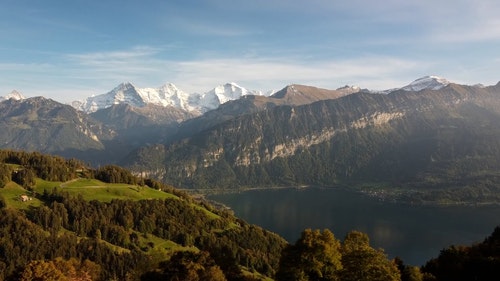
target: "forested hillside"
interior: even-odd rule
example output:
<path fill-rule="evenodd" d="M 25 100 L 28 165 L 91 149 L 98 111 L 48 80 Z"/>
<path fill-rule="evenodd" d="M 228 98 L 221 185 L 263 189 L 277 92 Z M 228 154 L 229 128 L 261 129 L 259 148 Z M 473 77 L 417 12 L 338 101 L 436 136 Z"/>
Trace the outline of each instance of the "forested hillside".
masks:
<path fill-rule="evenodd" d="M 191 188 L 222 188 L 320 185 L 325 186 L 376 187 L 395 194 L 397 200 L 412 200 L 423 203 L 492 203 L 500 201 L 497 182 L 499 177 L 500 141 L 500 85 L 482 88 L 451 84 L 437 91 L 427 90 L 419 92 L 396 91 L 388 95 L 365 93 L 356 93 L 332 100 L 325 100 L 301 106 L 280 106 L 231 119 L 177 142 L 153 145 L 139 150 L 128 158 L 125 164 L 133 170 L 142 172 L 176 186 Z"/>
<path fill-rule="evenodd" d="M 499 280 L 500 276 L 500 226 L 497 226 L 491 235 L 484 240 L 483 242 L 468 246 L 462 245 L 454 245 L 442 250 L 437 258 L 433 259 L 426 263 L 422 270 L 433 276 L 432 280 L 449 281 L 488 280 Z"/>
<path fill-rule="evenodd" d="M 117 166 L 105 166 L 94 170 L 78 160 L 71 160 L 35 153 L 0 150 L 0 168 L 2 181 L 0 185 L 0 280 L 359 280 L 498 280 L 500 254 L 498 229 L 482 243 L 468 247 L 463 246 L 446 249 L 434 260 L 429 261 L 423 268 L 407 265 L 400 259 L 389 259 L 382 249 L 371 248 L 368 235 L 353 230 L 341 241 L 329 230 L 304 230 L 300 238 L 293 245 L 275 234 L 236 218 L 227 209 L 217 208 L 202 200 L 196 200 L 172 187 L 153 180 L 135 177 L 128 171 Z"/>
<path fill-rule="evenodd" d="M 241 221 L 226 211 L 216 209 L 207 203 L 196 202 L 189 196 L 170 187 L 148 179 L 140 179 L 133 176 L 127 171 L 115 166 L 108 166 L 93 170 L 76 161 L 33 153 L 9 151 L 0 151 L 4 181 L 0 190 L 1 205 L 0 226 L 0 257 L 1 279 L 14 280 L 30 280 L 38 274 L 55 274 L 55 267 L 65 275 L 66 266 L 79 277 L 90 275 L 91 279 L 81 280 L 138 280 L 147 276 L 162 276 L 170 265 L 166 261 L 173 259 L 180 263 L 195 259 L 204 270 L 199 270 L 197 266 L 185 268 L 186 272 L 177 272 L 175 276 L 183 281 L 182 274 L 198 274 L 200 280 L 207 280 L 208 276 L 214 280 L 241 280 L 246 274 L 253 275 L 273 276 L 279 262 L 279 258 L 286 241 L 277 235 Z M 143 192 L 143 188 L 150 190 L 144 198 L 120 200 L 112 199 L 117 192 Z M 96 200 L 83 193 L 82 188 L 93 189 L 94 198 L 103 198 Z M 91 186 L 83 187 L 85 181 L 90 181 Z M 23 202 L 23 196 L 30 197 L 29 201 Z M 9 174 L 17 181 L 9 181 Z M 65 171 L 64 176 L 57 171 Z"/>

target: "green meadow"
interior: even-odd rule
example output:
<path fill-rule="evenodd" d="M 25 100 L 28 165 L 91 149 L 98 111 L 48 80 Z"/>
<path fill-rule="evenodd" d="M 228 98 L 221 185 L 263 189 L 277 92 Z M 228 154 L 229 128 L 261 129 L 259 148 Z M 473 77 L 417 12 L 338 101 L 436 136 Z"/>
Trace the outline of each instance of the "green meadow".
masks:
<path fill-rule="evenodd" d="M 93 179 L 80 178 L 66 182 L 48 181 L 37 178 L 35 186 L 32 191 L 26 189 L 14 182 L 10 182 L 0 189 L 0 193 L 4 198 L 7 206 L 17 209 L 27 209 L 31 206 L 35 208 L 43 204 L 37 197 L 45 192 L 51 192 L 55 189 L 62 191 L 75 196 L 80 196 L 87 201 L 94 200 L 105 202 L 109 202 L 114 199 L 125 200 L 145 200 L 156 199 L 179 198 L 175 195 L 169 193 L 153 189 L 146 186 L 123 184 L 112 184 Z M 28 201 L 22 202 L 22 195 L 28 196 Z"/>
<path fill-rule="evenodd" d="M 178 197 L 172 194 L 150 188 L 146 186 L 123 184 L 112 184 L 103 182 L 95 179 L 81 178 L 62 183 L 60 182 L 54 182 L 37 179 L 37 184 L 34 190 L 41 195 L 44 191 L 51 192 L 55 187 L 59 190 L 76 196 L 81 195 L 86 200 L 96 200 L 105 202 L 109 202 L 114 199 L 127 200 L 142 200 L 155 199 L 178 198 Z"/>

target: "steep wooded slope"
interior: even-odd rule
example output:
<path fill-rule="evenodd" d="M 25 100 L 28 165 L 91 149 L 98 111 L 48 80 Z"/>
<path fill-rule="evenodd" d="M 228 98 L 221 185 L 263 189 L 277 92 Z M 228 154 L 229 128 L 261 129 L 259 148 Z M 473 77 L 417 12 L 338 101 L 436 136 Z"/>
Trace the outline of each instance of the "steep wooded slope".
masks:
<path fill-rule="evenodd" d="M 174 185 L 195 188 L 225 188 L 247 186 L 304 185 L 324 185 L 377 183 L 386 187 L 423 188 L 472 188 L 478 182 L 483 195 L 492 193 L 500 170 L 500 85 L 483 88 L 451 84 L 437 91 L 427 90 L 416 92 L 397 91 L 387 95 L 363 93 L 352 94 L 335 100 L 325 100 L 302 106 L 281 106 L 228 120 L 178 142 L 164 146 L 160 145 L 140 150 L 132 159 L 131 167 L 156 176 Z M 148 161 L 154 152 L 154 161 Z"/>
<path fill-rule="evenodd" d="M 101 271 L 97 278 L 82 278 L 77 280 L 157 280 L 146 276 L 155 276 L 170 262 L 173 255 L 189 257 L 201 255 L 205 263 L 227 278 L 220 279 L 199 278 L 203 280 L 240 280 L 251 270 L 255 275 L 272 276 L 277 268 L 282 248 L 286 245 L 286 241 L 278 235 L 249 224 L 235 217 L 226 209 L 217 209 L 206 201 L 198 200 L 172 187 L 147 179 L 135 177 L 128 170 L 115 166 L 105 166 L 94 170 L 85 166 L 82 162 L 36 153 L 6 150 L 0 150 L 0 280 L 70 280 L 53 278 L 54 269 L 47 271 L 42 267 L 35 267 L 39 271 L 49 275 L 29 275 L 25 278 L 19 278 L 21 271 L 29 273 L 30 263 L 35 263 L 74 259 L 79 262 L 90 260 L 99 266 Z M 207 276 L 216 275 L 207 269 Z"/>

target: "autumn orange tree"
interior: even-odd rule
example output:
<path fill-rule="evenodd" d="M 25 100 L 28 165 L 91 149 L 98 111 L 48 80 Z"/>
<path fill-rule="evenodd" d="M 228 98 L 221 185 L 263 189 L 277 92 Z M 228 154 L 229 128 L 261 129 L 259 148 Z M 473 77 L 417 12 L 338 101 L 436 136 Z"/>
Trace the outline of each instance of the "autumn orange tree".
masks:
<path fill-rule="evenodd" d="M 387 258 L 383 250 L 374 249 L 369 244 L 369 236 L 361 232 L 355 231 L 348 233 L 342 243 L 336 239 L 331 231 L 327 230 L 322 231 L 316 230 L 306 229 L 296 243 L 285 248 L 282 255 L 279 269 L 276 275 L 276 280 L 296 280 L 305 281 L 309 280 L 328 281 L 335 281 L 339 280 L 346 281 L 397 281 L 401 280 L 399 269 L 395 263 Z"/>
<path fill-rule="evenodd" d="M 178 280 L 191 281 L 202 281 L 206 280 L 215 281 L 226 281 L 226 278 L 223 272 L 211 257 L 209 253 L 205 251 L 196 252 L 186 251 L 179 251 L 174 254 L 169 261 L 161 262 L 159 270 L 147 273 L 142 276 L 142 280 L 170 280 L 174 281 Z"/>
<path fill-rule="evenodd" d="M 345 238 L 342 247 L 342 262 L 343 268 L 341 276 L 343 281 L 396 281 L 401 280 L 400 273 L 395 262 L 389 260 L 383 250 L 372 248 L 369 244 L 369 238 L 367 234 L 357 231 L 350 231 Z"/>
<path fill-rule="evenodd" d="M 322 232 L 318 230 L 305 229 L 295 245 L 291 245 L 283 251 L 279 269 L 276 275 L 276 280 L 339 280 L 340 273 L 342 268 L 341 259 L 341 246 L 340 241 L 335 238 L 332 232 L 326 229 Z"/>
<path fill-rule="evenodd" d="M 88 260 L 81 262 L 73 258 L 66 260 L 61 258 L 57 258 L 49 261 L 39 260 L 30 262 L 24 269 L 21 274 L 20 281 L 43 281 L 47 280 L 60 281 L 71 281 L 75 280 L 82 281 L 89 281 L 98 280 L 100 273 L 100 266 Z"/>

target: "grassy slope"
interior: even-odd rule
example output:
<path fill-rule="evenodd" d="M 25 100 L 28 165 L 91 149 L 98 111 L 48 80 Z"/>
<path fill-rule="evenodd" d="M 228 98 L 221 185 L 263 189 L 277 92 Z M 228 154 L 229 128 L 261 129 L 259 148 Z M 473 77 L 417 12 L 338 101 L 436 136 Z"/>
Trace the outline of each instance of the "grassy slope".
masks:
<path fill-rule="evenodd" d="M 36 192 L 41 194 L 46 190 L 50 192 L 55 186 L 72 195 L 76 195 L 81 194 L 85 200 L 96 200 L 105 202 L 109 202 L 114 199 L 129 200 L 165 199 L 168 198 L 179 198 L 172 194 L 152 189 L 148 187 L 143 187 L 135 185 L 121 184 L 110 184 L 99 181 L 99 180 L 81 178 L 63 183 L 59 182 L 51 182 L 38 179 L 35 189 Z"/>
<path fill-rule="evenodd" d="M 46 190 L 50 193 L 55 187 L 76 196 L 80 193 L 85 200 L 97 200 L 105 202 L 109 202 L 114 199 L 129 200 L 138 200 L 161 199 L 173 198 L 180 199 L 175 195 L 146 187 L 124 184 L 109 184 L 93 179 L 78 178 L 80 179 L 63 182 L 46 181 L 38 178 L 33 193 L 13 182 L 8 183 L 4 188 L 0 188 L 0 194 L 6 199 L 7 207 L 23 210 L 27 210 L 31 207 L 39 207 L 45 203 L 36 198 L 34 193 L 42 194 Z M 135 232 L 139 238 L 139 247 L 151 255 L 167 257 L 176 251 L 198 251 L 197 247 L 185 247 L 170 240 L 163 239 L 154 235 L 140 233 L 131 229 L 131 232 Z M 245 267 L 240 267 L 244 274 L 257 280 L 273 280 Z M 218 219 L 221 217 L 200 205 L 192 203 L 192 207 L 202 211 L 211 219 Z M 129 250 L 102 240 L 116 252 L 125 252 Z M 27 195 L 33 198 L 29 201 L 23 203 L 20 199 L 20 195 Z M 231 223 L 229 227 L 239 227 L 235 224 Z M 71 232 L 64 228 L 63 232 Z M 80 239 L 86 239 L 86 237 L 80 237 Z"/>
<path fill-rule="evenodd" d="M 79 179 L 63 182 L 46 181 L 38 178 L 33 192 L 27 190 L 13 182 L 8 183 L 4 188 L 0 188 L 0 193 L 5 199 L 8 207 L 20 210 L 26 210 L 32 207 L 39 207 L 44 203 L 35 197 L 34 193 L 42 194 L 46 190 L 49 192 L 55 188 L 62 190 L 76 196 L 80 193 L 85 200 L 96 200 L 105 202 L 109 202 L 114 199 L 127 200 L 139 200 L 162 199 L 172 198 L 179 199 L 176 195 L 145 187 L 125 184 L 109 184 L 98 180 L 92 179 L 79 178 Z M 140 247 L 144 249 L 149 253 L 166 254 L 173 251 L 183 250 L 198 251 L 193 247 L 184 247 L 170 240 L 163 239 L 151 234 L 146 235 L 136 232 L 139 238 Z M 202 209 L 210 218 L 218 218 L 219 216 L 198 205 L 193 204 L 194 208 Z M 129 250 L 103 241 L 116 251 L 127 251 Z M 24 203 L 20 200 L 21 195 L 27 195 L 32 199 Z"/>
<path fill-rule="evenodd" d="M 33 197 L 32 194 L 14 182 L 9 182 L 4 188 L 0 188 L 0 193 L 5 199 L 8 207 L 17 209 L 26 210 L 31 206 L 36 207 L 41 206 L 43 203 L 39 200 Z M 23 195 L 28 195 L 32 200 L 26 202 L 22 202 L 20 198 Z"/>

